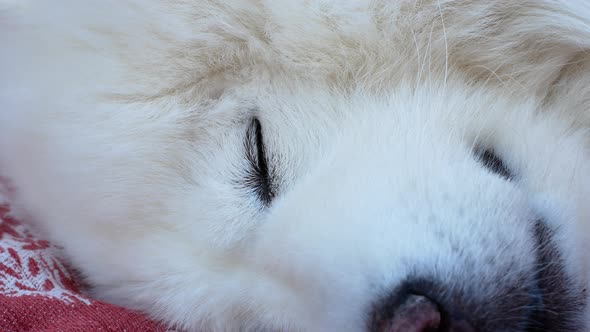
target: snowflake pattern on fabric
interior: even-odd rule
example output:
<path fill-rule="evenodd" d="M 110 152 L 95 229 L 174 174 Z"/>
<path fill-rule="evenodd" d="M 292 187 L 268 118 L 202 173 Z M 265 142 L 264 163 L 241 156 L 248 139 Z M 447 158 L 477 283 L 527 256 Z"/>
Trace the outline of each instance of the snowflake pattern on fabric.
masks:
<path fill-rule="evenodd" d="M 0 205 L 0 294 L 8 296 L 39 295 L 58 299 L 69 303 L 79 301 L 87 304 L 91 304 L 90 300 L 78 295 L 79 291 L 75 282 L 63 264 L 56 258 L 55 251 L 59 250 L 47 241 L 36 239 L 33 233 L 24 225 L 10 216 L 8 205 Z"/>
<path fill-rule="evenodd" d="M 0 332 L 54 331 L 73 332 L 95 331 L 100 332 L 164 332 L 169 330 L 140 313 L 87 297 L 82 293 L 75 273 L 69 269 L 60 256 L 61 249 L 38 236 L 30 225 L 21 221 L 29 218 L 19 213 L 18 218 L 14 216 L 14 209 L 8 204 L 12 191 L 7 185 L 7 181 L 0 176 Z"/>

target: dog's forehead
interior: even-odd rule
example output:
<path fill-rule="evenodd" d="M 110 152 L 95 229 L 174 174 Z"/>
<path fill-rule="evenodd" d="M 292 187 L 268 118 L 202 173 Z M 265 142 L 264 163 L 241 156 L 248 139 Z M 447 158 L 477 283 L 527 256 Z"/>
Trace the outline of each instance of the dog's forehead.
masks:
<path fill-rule="evenodd" d="M 399 85 L 381 93 L 369 94 L 362 90 L 332 92 L 324 85 L 315 86 L 302 83 L 289 89 L 282 89 L 270 85 L 253 93 L 247 88 L 243 94 L 251 98 L 254 94 L 253 111 L 248 115 L 260 118 L 265 129 L 265 135 L 288 142 L 297 142 L 296 135 L 303 135 L 309 142 L 341 136 L 359 136 L 361 142 L 365 142 L 363 138 L 381 137 L 382 143 L 386 143 L 388 138 L 418 140 L 423 138 L 473 141 L 476 136 L 485 140 L 499 127 L 505 126 L 511 122 L 513 118 L 525 118 L 534 112 L 534 104 L 525 102 L 519 103 L 482 88 L 467 88 L 450 83 L 446 86 L 419 86 L 409 89 L 401 81 Z"/>
<path fill-rule="evenodd" d="M 343 3 L 319 0 L 296 4 L 282 1 L 264 2 L 251 8 L 237 7 L 230 13 L 242 16 L 240 36 L 223 28 L 224 35 L 215 35 L 222 41 L 239 40 L 245 44 L 228 43 L 228 48 L 247 45 L 251 52 L 244 58 L 221 56 L 240 63 L 234 67 L 244 69 L 248 63 L 264 63 L 269 72 L 287 76 L 292 80 L 320 80 L 339 87 L 361 86 L 367 90 L 388 89 L 391 84 L 405 80 L 412 84 L 417 82 L 440 81 L 455 76 L 459 72 L 470 80 L 476 80 L 495 87 L 502 86 L 510 93 L 531 93 L 555 79 L 555 73 L 546 62 L 553 64 L 565 63 L 578 51 L 538 45 L 541 40 L 555 40 L 563 27 L 542 18 L 558 19 L 550 7 L 554 4 L 529 0 L 515 8 L 509 1 L 496 1 L 492 4 L 470 1 L 447 1 L 443 4 L 437 1 L 347 1 Z M 564 37 L 584 28 L 584 22 L 570 17 L 572 31 L 562 31 Z M 564 3 L 564 13 L 575 9 L 576 5 Z M 579 10 L 588 10 L 581 4 Z M 541 39 L 550 31 L 551 35 Z M 260 12 L 269 14 L 261 17 Z"/>

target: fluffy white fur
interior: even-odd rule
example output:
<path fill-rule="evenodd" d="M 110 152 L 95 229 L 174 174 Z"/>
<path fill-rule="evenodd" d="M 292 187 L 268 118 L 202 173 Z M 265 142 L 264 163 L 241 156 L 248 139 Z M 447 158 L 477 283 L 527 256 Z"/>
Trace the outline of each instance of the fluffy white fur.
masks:
<path fill-rule="evenodd" d="M 590 133 L 590 2 L 567 0 L 407 0 L 235 0 L 207 1 L 185 0 L 20 1 L 0 0 L 0 172 L 18 188 L 17 204 L 27 210 L 54 241 L 62 244 L 73 263 L 84 273 L 96 297 L 146 312 L 172 325 L 189 330 L 365 331 L 371 305 L 410 274 L 434 273 L 450 287 L 461 287 L 492 299 L 500 287 L 535 269 L 531 220 L 542 216 L 554 231 L 574 293 L 590 285 Z M 248 167 L 243 142 L 250 117 L 261 120 L 270 167 L 278 183 L 277 197 L 267 209 L 240 183 Z M 516 176 L 509 182 L 490 172 L 474 159 L 472 149 L 476 145 L 494 148 Z M 590 309 L 582 307 L 584 328 L 590 329 Z"/>

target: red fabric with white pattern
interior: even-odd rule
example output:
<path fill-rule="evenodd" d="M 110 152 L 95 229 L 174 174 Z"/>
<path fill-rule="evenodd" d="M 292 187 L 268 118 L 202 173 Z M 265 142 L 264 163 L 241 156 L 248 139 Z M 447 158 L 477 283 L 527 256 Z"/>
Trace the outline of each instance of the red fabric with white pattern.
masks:
<path fill-rule="evenodd" d="M 1 191 L 0 194 L 0 332 L 49 331 L 165 331 L 162 327 L 146 318 L 141 314 L 89 298 L 81 293 L 78 281 L 58 257 L 57 253 L 59 249 L 37 236 L 28 225 L 10 216 L 8 204 L 2 203 Z"/>

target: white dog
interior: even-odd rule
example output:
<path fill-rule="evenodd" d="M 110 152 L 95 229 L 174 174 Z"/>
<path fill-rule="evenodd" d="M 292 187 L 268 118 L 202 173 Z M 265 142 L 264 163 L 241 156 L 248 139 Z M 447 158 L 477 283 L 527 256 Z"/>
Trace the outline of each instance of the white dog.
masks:
<path fill-rule="evenodd" d="M 145 312 L 177 328 L 193 331 L 522 331 L 589 331 L 590 323 L 590 159 L 590 2 L 583 0 L 106 0 L 0 0 L 0 171 L 16 185 L 18 205 L 27 210 L 54 241 L 64 246 L 69 259 L 84 273 L 96 297 Z"/>

